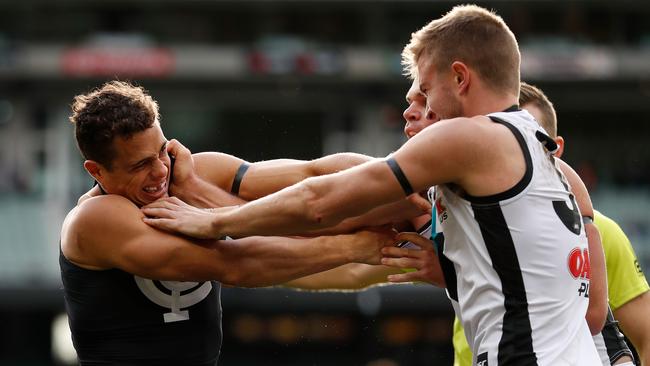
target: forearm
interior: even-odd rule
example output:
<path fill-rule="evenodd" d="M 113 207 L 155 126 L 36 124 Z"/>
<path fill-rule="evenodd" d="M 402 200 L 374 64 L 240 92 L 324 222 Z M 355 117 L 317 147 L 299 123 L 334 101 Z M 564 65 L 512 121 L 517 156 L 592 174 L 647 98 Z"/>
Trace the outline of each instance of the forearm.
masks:
<path fill-rule="evenodd" d="M 604 324 L 607 314 L 607 285 L 606 270 L 604 254 L 598 230 L 593 223 L 585 223 L 585 229 L 588 237 L 589 255 L 591 270 L 590 277 L 589 300 L 589 304 L 586 317 L 592 336 L 600 333 Z"/>
<path fill-rule="evenodd" d="M 326 176 L 309 178 L 301 183 L 285 189 L 275 194 L 249 203 L 234 210 L 228 210 L 216 214 L 211 222 L 210 231 L 214 234 L 222 234 L 238 237 L 254 235 L 290 235 L 332 227 L 346 218 L 357 216 L 375 207 L 404 198 L 404 194 L 385 162 L 373 161 L 346 171 Z"/>
<path fill-rule="evenodd" d="M 284 286 L 297 289 L 310 290 L 327 290 L 331 291 L 342 290 L 360 290 L 374 285 L 386 283 L 388 275 L 399 272 L 399 270 L 384 266 L 376 265 L 370 265 L 358 263 L 350 263 L 333 269 L 297 279 L 284 284 Z"/>
<path fill-rule="evenodd" d="M 258 287 L 282 284 L 294 279 L 330 269 L 355 260 L 352 254 L 341 245 L 336 245 L 336 241 L 345 240 L 344 236 L 334 236 L 304 239 L 276 237 L 252 237 L 231 241 L 220 242 L 218 250 L 224 257 L 224 261 L 230 264 L 232 270 L 226 284 L 244 287 Z"/>

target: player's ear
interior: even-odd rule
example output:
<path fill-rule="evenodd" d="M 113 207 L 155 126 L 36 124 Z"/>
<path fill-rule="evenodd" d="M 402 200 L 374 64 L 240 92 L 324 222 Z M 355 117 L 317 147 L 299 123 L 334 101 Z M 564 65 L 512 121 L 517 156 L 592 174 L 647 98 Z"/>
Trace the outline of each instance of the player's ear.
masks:
<path fill-rule="evenodd" d="M 470 84 L 471 79 L 471 75 L 469 70 L 467 66 L 462 62 L 458 61 L 454 61 L 451 67 L 455 84 L 459 94 L 464 94 L 468 91 Z"/>
<path fill-rule="evenodd" d="M 90 175 L 97 181 L 101 183 L 101 181 L 103 177 L 103 170 L 104 170 L 103 166 L 99 163 L 93 160 L 87 160 L 85 161 L 84 161 L 83 165 L 85 169 L 88 173 Z"/>
<path fill-rule="evenodd" d="M 557 152 L 553 155 L 558 158 L 561 158 L 562 154 L 563 154 L 565 142 L 562 136 L 558 136 L 554 138 L 554 140 L 558 146 Z"/>

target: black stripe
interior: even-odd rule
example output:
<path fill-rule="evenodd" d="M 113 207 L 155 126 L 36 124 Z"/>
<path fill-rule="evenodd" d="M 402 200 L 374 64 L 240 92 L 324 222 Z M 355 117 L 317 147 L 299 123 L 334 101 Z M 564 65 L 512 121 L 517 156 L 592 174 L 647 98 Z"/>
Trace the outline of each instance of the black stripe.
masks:
<path fill-rule="evenodd" d="M 387 159 L 386 158 L 386 162 L 397 179 L 403 190 L 407 197 L 413 193 L 414 193 L 413 189 L 411 185 L 398 163 L 392 157 Z"/>
<path fill-rule="evenodd" d="M 435 247 L 437 252 L 437 255 L 443 275 L 449 297 L 457 302 L 458 302 L 458 292 L 457 275 L 452 261 L 447 258 L 444 254 L 444 234 L 440 231 L 434 238 Z"/>
<path fill-rule="evenodd" d="M 524 156 L 526 167 L 525 173 L 521 180 L 513 187 L 503 192 L 497 194 L 486 196 L 472 196 L 468 194 L 465 194 L 464 198 L 473 203 L 478 203 L 483 204 L 494 203 L 511 198 L 522 192 L 531 181 L 533 173 L 533 168 L 532 159 L 525 140 L 520 131 L 514 126 L 508 122 L 493 116 L 488 116 L 492 121 L 499 123 L 509 128 L 517 140 L 522 150 Z"/>
<path fill-rule="evenodd" d="M 500 205 L 472 205 L 473 211 L 491 260 L 493 267 L 500 279 L 504 300 L 505 313 L 503 319 L 502 335 L 499 343 L 498 356 L 498 366 L 514 365 L 519 366 L 537 365 L 537 359 L 533 348 L 532 335 L 532 329 L 529 316 L 525 285 L 513 240 L 501 209 Z"/>
<path fill-rule="evenodd" d="M 231 189 L 231 193 L 238 196 L 240 187 L 243 178 L 250 166 L 247 162 L 243 162 L 239 167 L 234 178 Z"/>

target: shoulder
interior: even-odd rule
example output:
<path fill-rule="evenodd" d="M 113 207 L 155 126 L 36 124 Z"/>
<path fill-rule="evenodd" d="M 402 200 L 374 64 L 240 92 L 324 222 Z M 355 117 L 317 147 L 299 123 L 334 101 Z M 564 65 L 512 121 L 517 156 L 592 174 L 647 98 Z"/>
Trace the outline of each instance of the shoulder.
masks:
<path fill-rule="evenodd" d="M 79 205 L 72 209 L 65 219 L 61 231 L 61 249 L 67 258 L 77 264 L 92 269 L 99 269 L 103 267 L 95 260 L 95 251 L 101 249 L 105 242 L 111 241 L 120 242 L 121 235 L 132 232 L 131 228 L 137 223 L 141 223 L 143 215 L 137 206 L 129 200 L 121 196 L 115 195 L 103 195 L 94 197 L 89 197 L 82 201 Z"/>
<path fill-rule="evenodd" d="M 432 125 L 426 128 L 410 140 L 414 142 L 424 141 L 428 144 L 439 144 L 457 149 L 465 149 L 469 147 L 479 147 L 489 141 L 499 133 L 500 126 L 492 122 L 488 117 L 482 116 L 477 116 L 469 118 L 462 117 L 438 121 Z"/>
<path fill-rule="evenodd" d="M 102 228 L 112 225 L 117 222 L 121 222 L 130 220 L 135 217 L 141 218 L 143 215 L 137 206 L 129 200 L 119 195 L 101 195 L 103 196 L 89 197 L 84 200 L 69 213 L 64 222 L 64 229 L 76 232 L 77 234 Z"/>

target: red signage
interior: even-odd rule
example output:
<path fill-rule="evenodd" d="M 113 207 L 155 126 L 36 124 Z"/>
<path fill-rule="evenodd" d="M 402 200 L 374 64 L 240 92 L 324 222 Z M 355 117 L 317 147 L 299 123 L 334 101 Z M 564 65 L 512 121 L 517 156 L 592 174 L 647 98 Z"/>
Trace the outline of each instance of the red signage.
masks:
<path fill-rule="evenodd" d="M 116 76 L 161 77 L 169 75 L 174 71 L 175 63 L 174 56 L 169 50 L 160 48 L 138 48 L 108 49 L 78 48 L 65 51 L 62 56 L 62 68 L 65 75 L 74 76 Z"/>

